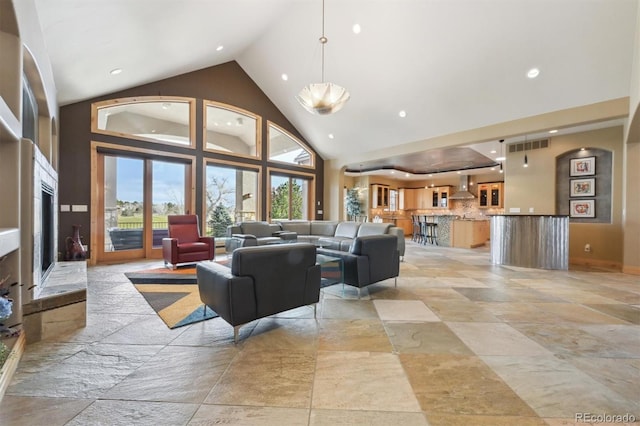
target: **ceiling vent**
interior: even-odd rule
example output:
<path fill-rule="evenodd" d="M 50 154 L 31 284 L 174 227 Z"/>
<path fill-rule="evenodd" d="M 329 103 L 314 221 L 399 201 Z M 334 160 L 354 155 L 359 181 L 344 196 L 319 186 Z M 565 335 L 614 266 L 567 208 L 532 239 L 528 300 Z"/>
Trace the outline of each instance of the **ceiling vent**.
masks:
<path fill-rule="evenodd" d="M 519 143 L 509 144 L 509 153 L 528 151 L 537 149 L 548 148 L 550 143 L 550 139 L 539 139 L 541 140 L 536 140 L 523 142 Z"/>

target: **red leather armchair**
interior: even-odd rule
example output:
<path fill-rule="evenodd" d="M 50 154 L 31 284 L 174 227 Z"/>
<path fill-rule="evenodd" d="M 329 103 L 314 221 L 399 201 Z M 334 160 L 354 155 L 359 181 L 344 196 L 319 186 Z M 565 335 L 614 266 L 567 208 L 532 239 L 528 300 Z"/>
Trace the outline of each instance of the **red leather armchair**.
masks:
<path fill-rule="evenodd" d="M 192 263 L 204 260 L 213 260 L 214 256 L 215 246 L 214 237 L 201 237 L 198 218 L 196 215 L 170 215 L 168 218 L 168 228 L 169 238 L 163 238 L 163 255 L 165 266 L 171 265 L 172 269 L 176 269 L 178 264 L 183 263 Z"/>

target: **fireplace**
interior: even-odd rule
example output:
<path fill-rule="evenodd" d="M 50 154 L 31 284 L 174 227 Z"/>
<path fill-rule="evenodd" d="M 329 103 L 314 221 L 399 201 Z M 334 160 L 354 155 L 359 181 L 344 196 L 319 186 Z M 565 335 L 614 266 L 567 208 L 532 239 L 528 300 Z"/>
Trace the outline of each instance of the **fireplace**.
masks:
<path fill-rule="evenodd" d="M 55 260 L 54 241 L 54 234 L 55 222 L 54 213 L 55 209 L 54 204 L 54 189 L 49 185 L 43 182 L 42 185 L 42 204 L 41 227 L 41 233 L 40 237 L 41 243 L 41 281 L 45 280 Z"/>
<path fill-rule="evenodd" d="M 21 158 L 23 174 L 21 189 L 21 209 L 23 218 L 28 219 L 21 223 L 21 240 L 22 254 L 21 269 L 22 299 L 23 305 L 39 297 L 47 277 L 53 269 L 57 261 L 58 239 L 57 225 L 58 221 L 57 207 L 58 203 L 58 177 L 57 173 L 37 147 L 29 140 L 23 138 L 21 148 Z"/>

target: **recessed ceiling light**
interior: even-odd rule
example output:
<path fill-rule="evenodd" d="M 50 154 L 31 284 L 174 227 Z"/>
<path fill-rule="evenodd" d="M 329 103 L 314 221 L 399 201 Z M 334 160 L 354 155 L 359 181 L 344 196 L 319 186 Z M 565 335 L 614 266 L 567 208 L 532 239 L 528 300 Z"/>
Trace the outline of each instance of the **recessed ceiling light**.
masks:
<path fill-rule="evenodd" d="M 434 175 L 430 174 L 427 176 L 431 177 Z"/>
<path fill-rule="evenodd" d="M 558 130 L 556 129 L 551 130 L 549 132 L 550 134 L 554 134 L 558 132 Z"/>
<path fill-rule="evenodd" d="M 223 45 L 219 45 L 216 49 L 217 52 L 218 50 L 218 52 L 223 50 L 224 48 L 224 46 Z"/>
<path fill-rule="evenodd" d="M 505 161 L 506 159 L 506 157 L 497 157 L 495 160 L 499 162 L 501 161 Z"/>
<path fill-rule="evenodd" d="M 287 81 L 288 79 L 288 75 L 285 73 L 284 72 L 281 76 L 281 78 L 283 81 Z"/>
<path fill-rule="evenodd" d="M 405 173 L 405 177 L 409 177 L 411 175 L 409 173 Z"/>
<path fill-rule="evenodd" d="M 494 154 L 498 151 L 494 150 L 491 150 L 490 153 L 492 154 Z"/>
<path fill-rule="evenodd" d="M 334 134 L 330 133 L 331 134 L 328 134 L 329 139 L 334 139 Z"/>
<path fill-rule="evenodd" d="M 361 28 L 360 24 L 357 24 L 357 23 L 353 25 L 352 30 L 354 34 L 359 34 L 361 32 Z"/>
<path fill-rule="evenodd" d="M 461 171 L 457 171 L 457 174 L 461 174 Z"/>
<path fill-rule="evenodd" d="M 390 171 L 391 174 L 395 174 L 395 171 L 393 170 Z"/>
<path fill-rule="evenodd" d="M 527 77 L 531 79 L 533 79 L 540 75 L 540 70 L 537 68 L 531 68 L 527 73 Z"/>
<path fill-rule="evenodd" d="M 398 117 L 405 118 L 407 114 L 406 111 L 402 110 L 400 111 L 399 111 L 398 115 L 400 116 Z"/>
<path fill-rule="evenodd" d="M 123 70 L 120 68 L 114 68 L 116 69 L 112 69 L 110 72 L 111 75 L 117 75 L 121 73 L 122 73 Z"/>

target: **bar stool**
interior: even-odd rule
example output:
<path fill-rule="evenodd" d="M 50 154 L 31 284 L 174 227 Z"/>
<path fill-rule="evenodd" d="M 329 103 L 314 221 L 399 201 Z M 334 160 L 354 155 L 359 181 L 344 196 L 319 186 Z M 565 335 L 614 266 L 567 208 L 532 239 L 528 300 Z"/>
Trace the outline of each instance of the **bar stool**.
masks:
<path fill-rule="evenodd" d="M 412 225 L 412 241 L 418 241 L 420 237 L 420 228 L 419 219 L 417 215 L 411 215 Z"/>
<path fill-rule="evenodd" d="M 420 238 L 419 243 L 424 244 L 426 244 L 427 240 L 427 228 L 426 215 L 419 215 L 420 234 Z"/>
<path fill-rule="evenodd" d="M 431 223 L 431 234 L 432 244 L 438 245 L 437 236 L 438 238 L 438 226 L 437 217 L 433 217 L 433 223 Z"/>
<path fill-rule="evenodd" d="M 425 236 L 426 240 L 429 244 L 433 244 L 434 242 L 434 232 L 433 228 L 434 222 L 434 218 L 432 217 L 426 217 L 425 219 L 426 231 Z"/>

